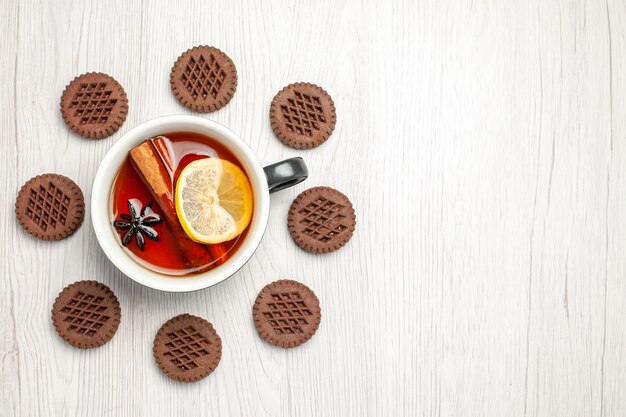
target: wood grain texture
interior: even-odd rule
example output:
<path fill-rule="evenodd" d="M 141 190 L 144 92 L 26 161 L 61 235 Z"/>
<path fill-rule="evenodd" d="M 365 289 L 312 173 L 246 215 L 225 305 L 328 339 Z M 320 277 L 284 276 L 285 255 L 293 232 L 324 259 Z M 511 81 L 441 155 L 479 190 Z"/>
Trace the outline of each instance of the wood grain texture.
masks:
<path fill-rule="evenodd" d="M 1 218 L 0 265 L 0 416 L 534 416 L 623 416 L 626 411 L 626 138 L 626 3 L 622 0 L 592 1 L 333 1 L 53 1 L 18 0 L 0 2 L 0 84 Z M 100 160 L 119 137 L 139 123 L 161 115 L 188 112 L 169 92 L 169 68 L 181 52 L 197 44 L 215 45 L 230 55 L 239 70 L 239 87 L 229 106 L 207 116 L 240 133 L 264 164 L 302 154 L 312 175 L 303 185 L 273 195 L 269 227 L 257 254 L 236 276 L 211 289 L 190 294 L 166 294 L 138 286 L 116 270 L 99 249 L 88 213 L 83 226 L 69 239 L 52 244 L 29 238 L 14 219 L 13 204 L 20 185 L 34 175 L 54 171 L 75 179 L 90 199 L 92 182 Z M 63 287 L 78 279 L 96 279 L 110 286 L 120 299 L 123 321 L 114 339 L 100 349 L 80 352 L 59 340 L 48 317 L 53 300 Z M 263 285 L 280 278 L 298 279 L 317 291 L 324 318 L 316 336 L 304 346 L 288 351 L 266 344 L 256 335 L 251 317 L 252 302 Z M 150 354 L 154 334 L 164 321 L 183 311 L 209 319 L 222 337 L 224 350 L 219 368 L 203 382 L 187 386 L 169 380 L 160 373 Z M 315 185 L 334 186 L 352 198 L 359 222 L 353 240 L 338 252 L 318 257 L 304 252 L 291 241 L 285 222 L 289 204 L 300 191 Z M 331 140 L 315 150 L 297 151 L 283 146 L 270 131 L 268 113 L 271 97 L 285 85 L 299 80 L 321 84 L 334 98 L 339 119 Z M 58 108 L 63 88 L 76 74 L 98 70 L 114 76 L 129 93 L 130 111 L 126 123 L 113 137 L 98 141 L 81 139 L 65 127 Z"/>

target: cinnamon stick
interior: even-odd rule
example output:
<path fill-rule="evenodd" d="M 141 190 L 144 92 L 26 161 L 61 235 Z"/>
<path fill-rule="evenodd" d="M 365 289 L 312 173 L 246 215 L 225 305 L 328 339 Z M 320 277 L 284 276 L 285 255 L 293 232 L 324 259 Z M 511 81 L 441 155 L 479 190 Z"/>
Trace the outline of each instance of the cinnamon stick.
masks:
<path fill-rule="evenodd" d="M 208 247 L 193 241 L 187 237 L 179 222 L 175 211 L 172 185 L 167 167 L 150 141 L 146 141 L 129 151 L 129 157 L 133 166 L 151 192 L 156 202 L 162 211 L 170 229 L 175 238 L 179 248 L 190 268 L 197 268 L 201 271 L 210 269 L 217 265 L 210 253 Z"/>

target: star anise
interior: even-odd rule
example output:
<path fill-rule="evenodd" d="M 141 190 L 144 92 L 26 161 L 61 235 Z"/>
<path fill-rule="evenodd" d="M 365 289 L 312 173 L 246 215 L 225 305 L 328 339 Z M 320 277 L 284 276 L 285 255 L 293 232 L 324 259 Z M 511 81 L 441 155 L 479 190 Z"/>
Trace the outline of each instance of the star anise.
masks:
<path fill-rule="evenodd" d="M 128 202 L 128 214 L 120 214 L 121 220 L 117 220 L 112 223 L 116 229 L 128 231 L 121 237 L 121 242 L 123 246 L 127 246 L 131 241 L 134 235 L 137 246 L 142 252 L 145 247 L 145 238 L 155 241 L 160 241 L 157 231 L 152 227 L 162 222 L 164 220 L 152 210 L 152 201 L 142 208 L 142 204 L 140 200 L 131 198 Z"/>

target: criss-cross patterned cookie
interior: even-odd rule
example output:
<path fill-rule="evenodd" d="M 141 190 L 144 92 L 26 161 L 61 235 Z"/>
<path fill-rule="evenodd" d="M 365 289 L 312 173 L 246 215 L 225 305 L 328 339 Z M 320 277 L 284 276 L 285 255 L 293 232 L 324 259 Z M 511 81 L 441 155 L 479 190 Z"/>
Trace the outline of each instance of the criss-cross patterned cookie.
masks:
<path fill-rule="evenodd" d="M 47 173 L 32 178 L 22 186 L 16 199 L 15 208 L 16 217 L 21 226 L 31 235 L 42 240 L 59 240 L 67 237 L 74 233 L 83 222 L 85 205 L 82 191 L 77 184 L 67 177 L 57 174 Z"/>
<path fill-rule="evenodd" d="M 57 332 L 65 341 L 75 347 L 84 349 L 98 347 L 111 340 L 118 328 L 121 317 L 121 312 L 118 300 L 114 293 L 105 285 L 96 281 L 78 281 L 66 287 L 59 295 L 55 301 L 52 310 L 52 321 Z"/>
<path fill-rule="evenodd" d="M 221 339 L 211 324 L 205 319 L 188 314 L 181 314 L 167 321 L 157 332 L 153 346 L 153 355 L 159 367 L 168 377 L 181 382 L 194 382 L 204 378 L 216 369 L 220 361 L 222 353 L 222 346 Z"/>
<path fill-rule="evenodd" d="M 296 281 L 286 279 L 273 282 L 262 289 L 258 295 L 253 308 L 253 319 L 257 330 L 260 336 L 271 344 L 286 348 L 296 347 L 306 342 L 314 335 L 318 328 L 321 320 L 321 312 L 319 300 L 313 291 L 305 285 Z"/>
<path fill-rule="evenodd" d="M 325 253 L 334 251 L 344 246 L 352 237 L 356 224 L 356 217 L 354 209 L 349 199 L 342 193 L 330 187 L 315 187 L 302 192 L 293 202 L 288 213 L 288 228 L 293 239 L 301 248 L 314 253 Z"/>
<path fill-rule="evenodd" d="M 294 83 L 283 88 L 273 99 L 270 108 L 270 120 L 272 128 L 278 138 L 286 145 L 298 149 L 308 149 L 317 147 L 326 141 L 334 130 L 336 122 L 336 112 L 334 103 L 330 95 L 323 89 L 315 84 L 307 83 Z"/>
<path fill-rule="evenodd" d="M 105 138 L 116 132 L 123 124 L 128 113 L 128 101 L 126 93 L 121 85 L 112 77 L 103 73 L 92 72 L 78 76 L 67 86 L 62 95 L 60 106 L 63 119 L 70 129 L 82 136 L 95 139 Z"/>
<path fill-rule="evenodd" d="M 176 98 L 185 106 L 196 112 L 211 112 L 219 109 L 228 104 L 234 95 L 237 86 L 238 78 L 236 68 L 230 57 L 217 48 L 208 46 L 196 46 L 183 53 L 173 65 L 170 76 L 170 83 L 172 91 Z"/>

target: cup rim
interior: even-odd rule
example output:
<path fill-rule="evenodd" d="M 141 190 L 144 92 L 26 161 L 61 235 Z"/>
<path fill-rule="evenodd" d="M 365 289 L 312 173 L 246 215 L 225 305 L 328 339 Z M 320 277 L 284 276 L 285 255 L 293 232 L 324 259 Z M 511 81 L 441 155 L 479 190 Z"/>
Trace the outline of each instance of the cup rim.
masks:
<path fill-rule="evenodd" d="M 166 115 L 149 120 L 138 125 L 121 136 L 106 153 L 99 166 L 92 186 L 91 207 L 92 226 L 100 246 L 109 260 L 126 276 L 144 286 L 167 292 L 187 292 L 201 290 L 220 283 L 235 274 L 252 256 L 260 243 L 266 228 L 269 216 L 269 191 L 263 167 L 252 150 L 241 137 L 226 127 L 214 121 L 193 115 Z M 110 222 L 110 201 L 113 182 L 130 149 L 150 137 L 180 131 L 188 131 L 207 135 L 226 146 L 235 154 L 245 170 L 251 183 L 255 206 L 251 223 L 244 241 L 231 258 L 222 265 L 208 271 L 184 277 L 179 277 L 162 274 L 144 267 L 130 257 L 119 242 L 119 236 Z"/>

